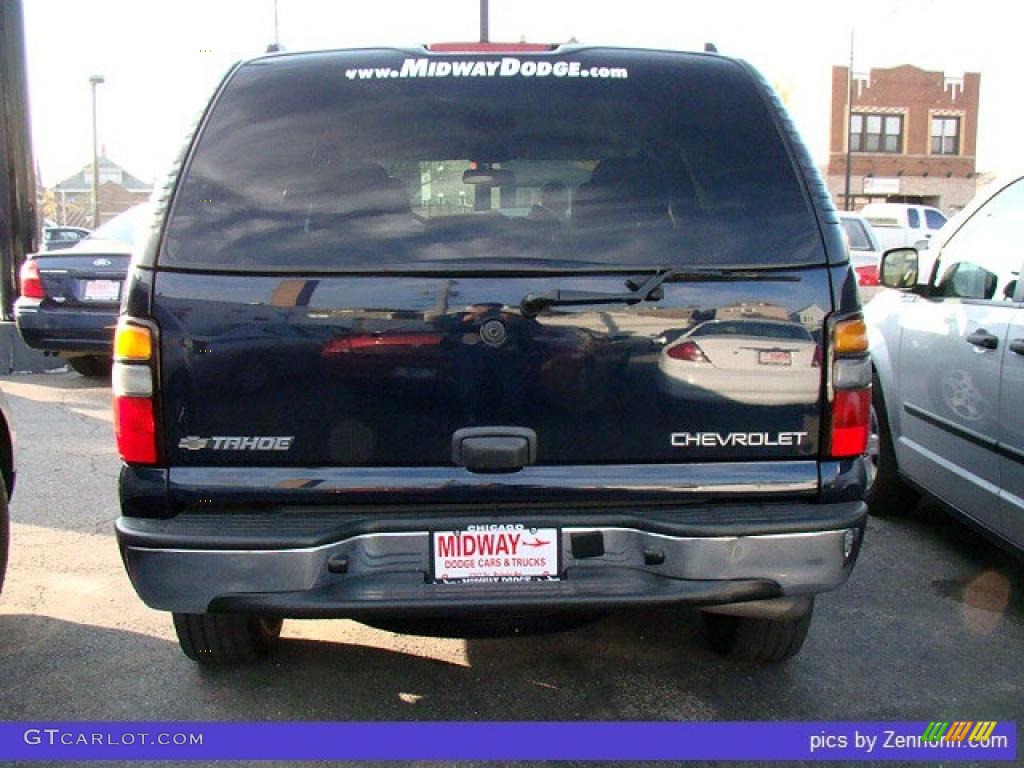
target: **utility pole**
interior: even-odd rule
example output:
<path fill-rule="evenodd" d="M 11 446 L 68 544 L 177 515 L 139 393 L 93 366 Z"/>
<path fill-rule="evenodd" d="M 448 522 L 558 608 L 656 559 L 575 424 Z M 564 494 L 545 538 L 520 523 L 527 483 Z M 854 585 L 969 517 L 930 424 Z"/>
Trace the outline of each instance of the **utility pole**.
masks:
<path fill-rule="evenodd" d="M 92 127 L 93 149 L 92 178 L 92 229 L 98 228 L 100 224 L 99 201 L 98 139 L 97 130 L 96 86 L 105 82 L 104 76 L 94 75 L 89 78 L 92 94 Z"/>
<path fill-rule="evenodd" d="M 480 0 L 480 42 L 485 43 L 489 42 L 489 0 Z"/>
<path fill-rule="evenodd" d="M 851 198 L 851 173 L 852 151 L 852 127 L 853 81 L 854 47 L 854 31 L 851 27 L 850 40 L 850 54 L 848 72 L 846 120 L 846 148 L 845 183 L 844 210 L 849 211 L 853 209 Z"/>
<path fill-rule="evenodd" d="M 0 320 L 13 320 L 13 304 L 18 295 L 18 274 L 26 255 L 37 249 L 39 225 L 37 218 L 36 179 L 33 169 L 23 13 L 21 0 L 0 0 Z M 12 348 L 9 328 L 6 335 L 0 334 L 0 358 L 8 360 L 7 354 Z"/>

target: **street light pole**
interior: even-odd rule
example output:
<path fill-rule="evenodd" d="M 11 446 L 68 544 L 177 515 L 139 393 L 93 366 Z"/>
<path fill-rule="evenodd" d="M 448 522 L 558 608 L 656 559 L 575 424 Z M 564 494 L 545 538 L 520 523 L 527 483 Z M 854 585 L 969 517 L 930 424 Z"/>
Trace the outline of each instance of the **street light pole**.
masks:
<path fill-rule="evenodd" d="M 854 31 L 851 27 L 850 38 L 850 57 L 848 70 L 847 93 L 846 126 L 846 152 L 845 177 L 844 210 L 849 211 L 853 210 L 851 198 L 852 148 L 853 86 L 854 44 Z"/>
<path fill-rule="evenodd" d="M 93 149 L 92 176 L 92 219 L 93 229 L 98 228 L 100 224 L 99 211 L 99 181 L 98 158 L 97 120 L 96 97 L 96 86 L 105 82 L 104 76 L 94 75 L 88 79 L 91 85 L 92 101 L 92 127 Z"/>

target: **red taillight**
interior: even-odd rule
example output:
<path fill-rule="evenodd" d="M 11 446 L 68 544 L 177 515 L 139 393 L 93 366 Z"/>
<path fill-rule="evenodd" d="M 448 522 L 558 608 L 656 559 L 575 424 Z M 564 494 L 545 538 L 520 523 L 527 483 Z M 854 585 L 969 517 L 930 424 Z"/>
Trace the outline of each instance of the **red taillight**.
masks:
<path fill-rule="evenodd" d="M 147 397 L 126 397 L 114 396 L 114 426 L 118 450 L 124 461 L 129 463 L 152 464 L 156 462 L 156 429 L 152 399 Z"/>
<path fill-rule="evenodd" d="M 20 291 L 22 296 L 29 298 L 42 299 L 46 297 L 39 269 L 38 264 L 35 260 L 29 260 L 23 263 L 20 272 Z"/>
<path fill-rule="evenodd" d="M 118 451 L 125 462 L 135 464 L 156 464 L 158 459 L 156 417 L 153 398 L 155 330 L 139 321 L 123 318 L 118 321 L 114 339 L 114 360 L 111 385 L 113 394 L 114 427 Z"/>
<path fill-rule="evenodd" d="M 879 278 L 877 265 L 864 265 L 866 266 L 856 267 L 855 271 L 857 275 L 858 285 L 867 287 L 875 287 L 879 286 Z"/>
<path fill-rule="evenodd" d="M 831 455 L 837 458 L 859 456 L 866 452 L 870 426 L 871 388 L 837 391 L 832 408 Z"/>
<path fill-rule="evenodd" d="M 862 317 L 856 315 L 836 322 L 831 331 L 832 368 L 831 379 L 834 395 L 831 403 L 829 444 L 830 455 L 835 458 L 850 458 L 862 455 L 866 452 L 870 429 L 871 391 L 872 370 L 868 350 L 868 332 Z"/>
<path fill-rule="evenodd" d="M 823 351 L 821 345 L 816 345 L 813 352 L 812 361 L 812 368 L 821 368 L 824 362 L 823 357 Z"/>
<path fill-rule="evenodd" d="M 700 347 L 692 341 L 688 341 L 675 346 L 669 347 L 666 353 L 668 357 L 677 360 L 692 362 L 708 362 L 707 358 Z"/>
<path fill-rule="evenodd" d="M 845 391 L 837 391 L 832 410 L 832 455 L 837 458 L 857 456 L 865 453 L 870 429 L 870 416 L 871 394 L 870 388 Z"/>

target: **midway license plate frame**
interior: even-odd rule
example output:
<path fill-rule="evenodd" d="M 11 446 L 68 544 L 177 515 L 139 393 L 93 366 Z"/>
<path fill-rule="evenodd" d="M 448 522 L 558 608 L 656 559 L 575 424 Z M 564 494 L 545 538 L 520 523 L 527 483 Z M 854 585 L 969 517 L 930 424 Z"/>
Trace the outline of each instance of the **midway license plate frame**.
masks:
<path fill-rule="evenodd" d="M 561 545 L 561 531 L 557 528 L 539 528 L 514 523 L 510 524 L 470 524 L 457 528 L 430 531 L 430 577 L 434 584 L 525 584 L 560 580 L 562 560 Z M 452 538 L 467 537 L 460 546 L 453 550 Z M 472 539 L 473 545 L 466 544 Z"/>

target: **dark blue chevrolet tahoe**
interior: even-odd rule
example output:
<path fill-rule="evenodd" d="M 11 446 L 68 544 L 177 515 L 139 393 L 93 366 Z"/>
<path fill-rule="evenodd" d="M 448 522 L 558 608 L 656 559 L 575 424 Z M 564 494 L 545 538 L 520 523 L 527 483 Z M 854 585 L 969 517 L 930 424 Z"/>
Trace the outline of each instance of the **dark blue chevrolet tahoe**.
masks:
<path fill-rule="evenodd" d="M 219 87 L 172 174 L 145 243 L 133 256 L 115 342 L 115 422 L 121 457 L 119 544 L 132 583 L 148 606 L 172 612 L 183 652 L 203 664 L 225 664 L 256 658 L 274 643 L 284 618 L 346 617 L 377 624 L 585 615 L 630 606 L 689 605 L 703 609 L 710 646 L 731 657 L 775 662 L 796 654 L 807 635 L 815 594 L 842 586 L 857 558 L 865 523 L 870 370 L 857 290 L 834 207 L 791 122 L 766 83 L 745 63 L 716 55 L 584 47 L 448 45 L 265 56 L 237 65 Z"/>

